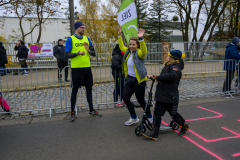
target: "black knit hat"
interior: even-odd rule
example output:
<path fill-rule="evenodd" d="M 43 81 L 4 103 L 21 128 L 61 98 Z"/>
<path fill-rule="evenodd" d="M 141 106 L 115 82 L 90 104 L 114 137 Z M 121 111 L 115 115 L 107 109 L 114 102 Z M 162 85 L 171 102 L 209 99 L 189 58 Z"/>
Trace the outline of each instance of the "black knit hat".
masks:
<path fill-rule="evenodd" d="M 84 25 L 82 22 L 79 21 L 75 23 L 74 26 L 75 30 L 80 27 Z"/>
<path fill-rule="evenodd" d="M 240 41 L 240 39 L 237 37 L 234 37 L 232 40 L 232 42 L 236 47 L 237 45 Z"/>

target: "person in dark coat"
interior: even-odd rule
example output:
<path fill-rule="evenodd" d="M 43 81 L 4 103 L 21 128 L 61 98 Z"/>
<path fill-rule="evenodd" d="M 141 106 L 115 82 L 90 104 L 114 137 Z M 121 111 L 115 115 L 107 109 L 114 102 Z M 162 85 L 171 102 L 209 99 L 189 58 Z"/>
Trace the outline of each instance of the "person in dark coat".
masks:
<path fill-rule="evenodd" d="M 66 78 L 68 78 L 68 67 L 65 66 L 69 66 L 68 65 L 68 60 L 66 56 L 65 50 L 65 46 L 62 44 L 64 43 L 62 39 L 58 39 L 58 44 L 54 46 L 53 51 L 55 52 L 53 53 L 56 58 L 57 58 L 58 68 L 59 68 L 58 73 L 58 79 L 60 83 L 61 81 L 62 75 L 59 74 L 59 71 L 62 72 L 62 69 L 65 67 L 66 67 L 65 70 L 65 81 L 68 82 L 70 81 Z"/>
<path fill-rule="evenodd" d="M 114 101 L 114 105 L 117 106 L 123 106 L 123 99 L 124 81 L 124 75 L 122 73 L 122 65 L 123 57 L 124 53 L 120 50 L 119 45 L 120 44 L 116 44 L 116 45 L 112 52 L 112 58 L 111 62 L 112 62 L 111 66 L 112 70 L 112 74 L 114 78 L 115 82 L 115 87 L 113 93 Z M 118 102 L 118 97 L 120 97 L 120 101 L 122 102 Z"/>
<path fill-rule="evenodd" d="M 185 58 L 185 54 L 184 54 L 179 50 L 174 50 L 170 52 L 169 51 L 167 59 L 166 60 L 165 66 L 162 70 L 159 76 L 156 77 L 156 83 L 158 83 L 156 88 L 155 97 L 156 103 L 154 112 L 153 123 L 154 128 L 152 132 L 150 133 L 143 133 L 144 136 L 151 139 L 156 140 L 158 140 L 158 133 L 160 128 L 161 122 L 161 117 L 164 116 L 165 112 L 168 111 L 173 120 L 172 122 L 177 124 L 181 129 L 179 133 L 177 134 L 180 136 L 186 135 L 187 132 L 190 127 L 189 125 L 185 123 L 185 121 L 181 115 L 177 112 L 179 100 L 179 93 L 178 88 L 182 75 L 182 71 L 184 68 L 184 63 L 182 59 L 180 58 Z M 148 78 L 152 77 L 154 76 L 148 76 Z"/>
<path fill-rule="evenodd" d="M 15 51 L 18 51 L 18 49 L 20 46 L 21 40 L 18 40 L 14 48 Z M 18 75 L 18 71 L 17 70 L 13 70 L 14 74 L 13 72 L 13 75 Z M 20 71 L 23 72 L 24 72 L 24 70 Z M 16 59 L 16 58 L 15 57 L 15 59 Z"/>
<path fill-rule="evenodd" d="M 22 41 L 21 41 L 19 46 L 18 47 L 17 46 L 18 52 L 15 59 L 17 59 L 18 57 L 19 63 L 19 64 L 23 69 L 24 67 L 23 72 L 22 74 L 24 75 L 28 75 L 28 70 L 25 68 L 28 68 L 28 66 L 26 62 L 28 55 L 28 51 L 30 50 L 26 47 L 24 42 Z"/>
<path fill-rule="evenodd" d="M 225 54 L 224 69 L 226 72 L 226 77 L 223 85 L 223 89 L 222 92 L 230 92 L 231 90 L 231 84 L 234 77 L 235 70 L 239 71 L 238 70 L 238 67 L 236 67 L 236 64 L 238 64 L 240 56 L 238 49 L 239 49 L 240 45 L 240 39 L 238 37 L 234 37 L 232 40 L 232 43 L 229 43 L 226 47 Z"/>
<path fill-rule="evenodd" d="M 5 68 L 6 68 L 5 64 L 9 64 L 8 63 L 7 57 L 6 50 L 2 44 L 2 42 L 0 42 L 0 63 L 1 67 L 0 68 L 4 68 L 5 69 L 5 70 L 0 71 L 1 76 L 2 75 L 6 75 L 6 69 Z"/>

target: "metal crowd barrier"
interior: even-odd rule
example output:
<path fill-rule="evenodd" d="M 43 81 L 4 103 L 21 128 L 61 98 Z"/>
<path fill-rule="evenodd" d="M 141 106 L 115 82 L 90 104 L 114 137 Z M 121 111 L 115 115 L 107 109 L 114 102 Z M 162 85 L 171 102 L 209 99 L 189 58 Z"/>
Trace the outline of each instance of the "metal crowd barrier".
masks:
<path fill-rule="evenodd" d="M 185 61 L 189 61 L 196 60 L 194 61 L 207 60 L 220 60 L 224 59 L 225 47 L 229 42 L 170 42 L 168 46 L 163 46 L 163 43 L 145 43 L 148 49 L 148 53 L 145 58 L 146 62 L 158 62 L 164 59 L 163 52 L 167 52 L 171 50 L 179 50 L 186 54 Z M 97 65 L 106 65 L 111 63 L 112 52 L 116 44 L 117 43 L 94 43 L 93 45 L 97 54 L 96 57 L 91 57 L 91 63 Z M 18 64 L 18 60 L 15 59 L 17 53 L 14 49 L 16 43 L 6 42 L 3 44 L 6 49 L 7 53 L 8 61 L 9 62 L 7 66 L 10 68 L 17 68 Z M 43 59 L 27 60 L 29 67 L 52 67 L 56 66 L 57 62 L 56 58 L 54 56 L 53 59 Z M 57 44 L 56 43 L 52 43 L 53 47 Z"/>
<path fill-rule="evenodd" d="M 60 83 L 58 80 L 58 67 L 42 67 L 40 68 L 28 68 L 28 75 L 21 75 L 22 68 L 16 68 L 10 69 L 11 73 L 7 73 L 5 76 L 1 76 L 0 86 L 0 90 L 3 94 L 3 97 L 10 106 L 11 112 L 15 113 L 30 112 L 36 114 L 52 114 L 52 112 L 57 113 L 68 112 L 70 111 L 71 97 L 71 83 L 63 81 Z M 179 87 L 179 91 L 180 99 L 198 98 L 218 95 L 223 93 L 223 85 L 228 83 L 224 80 L 226 79 L 226 71 L 223 70 L 225 62 L 230 66 L 239 68 L 235 60 L 216 60 L 214 61 L 191 61 L 185 62 L 184 69 L 182 72 L 182 78 Z M 95 109 L 99 109 L 112 108 L 116 107 L 114 104 L 114 88 L 116 89 L 115 82 L 118 79 L 112 75 L 111 65 L 91 65 L 94 83 L 93 88 L 93 104 Z M 76 107 L 76 111 L 88 110 L 88 104 L 86 98 L 86 91 L 84 86 L 78 92 Z M 159 75 L 159 74 L 164 64 L 158 63 L 145 63 L 149 75 Z M 231 89 L 225 91 L 224 94 L 232 96 L 239 92 L 238 86 L 234 87 L 235 83 L 230 83 Z M 239 84 L 238 72 L 234 72 L 232 77 L 228 76 L 226 80 L 230 81 L 232 80 Z M 150 86 L 150 81 L 147 81 L 146 92 L 145 90 L 146 99 Z M 64 80 L 65 69 L 59 74 L 63 74 L 62 80 Z M 71 81 L 71 75 L 70 68 L 68 65 L 69 71 L 69 78 Z M 0 107 L 0 115 L 5 113 Z M 135 96 L 132 96 L 132 101 L 136 101 Z M 155 93 L 156 83 L 154 85 L 153 93 Z M 2 71 L 6 69 L 0 69 Z"/>

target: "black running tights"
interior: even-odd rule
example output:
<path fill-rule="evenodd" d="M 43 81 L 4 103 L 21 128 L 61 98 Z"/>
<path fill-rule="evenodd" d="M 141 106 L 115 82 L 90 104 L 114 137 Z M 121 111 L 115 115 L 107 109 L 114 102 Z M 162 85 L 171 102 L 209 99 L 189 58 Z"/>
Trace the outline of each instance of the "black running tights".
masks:
<path fill-rule="evenodd" d="M 93 111 L 93 107 L 92 96 L 92 86 L 85 86 L 86 90 L 86 94 L 88 103 L 89 105 L 89 110 L 92 111 Z M 74 112 L 75 104 L 76 106 L 76 101 L 78 90 L 78 88 L 72 88 L 71 101 L 71 112 Z"/>
<path fill-rule="evenodd" d="M 134 92 L 135 94 L 135 95 L 139 104 L 140 104 L 144 111 L 146 105 L 145 98 L 145 93 L 146 81 L 145 81 L 141 83 L 139 85 L 137 80 L 131 85 L 130 86 L 127 82 L 124 88 L 123 96 L 123 100 L 125 103 L 130 113 L 130 115 L 134 115 L 136 114 L 135 111 L 134 107 L 131 101 L 130 100 L 130 99 Z M 147 115 L 151 113 L 150 110 L 150 108 L 148 108 L 147 112 L 146 110 Z"/>

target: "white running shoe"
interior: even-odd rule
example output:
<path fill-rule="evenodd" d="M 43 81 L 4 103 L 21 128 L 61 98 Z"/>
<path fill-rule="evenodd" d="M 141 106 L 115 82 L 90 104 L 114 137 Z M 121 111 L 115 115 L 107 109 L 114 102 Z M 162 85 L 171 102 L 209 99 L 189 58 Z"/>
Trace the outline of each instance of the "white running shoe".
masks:
<path fill-rule="evenodd" d="M 139 120 L 138 118 L 134 119 L 132 119 L 131 116 L 129 120 L 125 122 L 125 125 L 131 125 L 136 123 L 140 121 Z"/>

